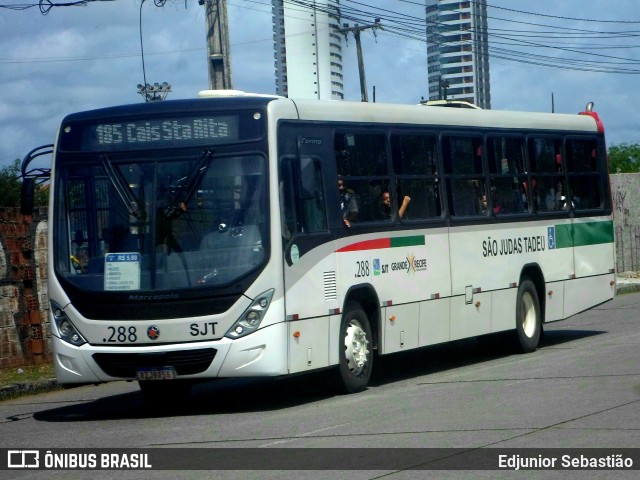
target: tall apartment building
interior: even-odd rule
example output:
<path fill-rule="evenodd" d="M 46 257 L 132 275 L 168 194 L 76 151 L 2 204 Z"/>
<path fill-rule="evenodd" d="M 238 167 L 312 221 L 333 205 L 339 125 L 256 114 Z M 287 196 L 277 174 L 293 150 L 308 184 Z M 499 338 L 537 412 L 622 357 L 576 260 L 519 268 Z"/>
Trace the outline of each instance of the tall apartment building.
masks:
<path fill-rule="evenodd" d="M 342 58 L 342 35 L 338 32 L 340 28 L 339 0 L 307 0 L 298 2 L 294 0 L 272 0 L 274 42 L 275 46 L 276 94 L 294 98 L 321 99 L 336 99 L 340 100 L 344 98 Z"/>
<path fill-rule="evenodd" d="M 491 109 L 490 94 L 490 80 L 486 4 L 486 0 L 463 1 L 457 0 L 425 0 L 426 10 L 428 61 L 428 82 L 429 100 L 447 99 L 452 100 L 464 100 L 486 109 Z"/>

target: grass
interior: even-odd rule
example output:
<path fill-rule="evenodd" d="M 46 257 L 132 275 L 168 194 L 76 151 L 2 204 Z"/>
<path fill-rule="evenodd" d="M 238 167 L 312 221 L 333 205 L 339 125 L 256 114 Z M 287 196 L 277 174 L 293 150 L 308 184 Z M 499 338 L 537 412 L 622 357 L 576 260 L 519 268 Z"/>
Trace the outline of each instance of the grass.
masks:
<path fill-rule="evenodd" d="M 39 380 L 47 379 L 55 377 L 53 365 L 51 363 L 47 362 L 42 364 L 14 367 L 0 368 L 0 388 L 6 386 L 18 383 L 27 382 L 33 382 Z"/>

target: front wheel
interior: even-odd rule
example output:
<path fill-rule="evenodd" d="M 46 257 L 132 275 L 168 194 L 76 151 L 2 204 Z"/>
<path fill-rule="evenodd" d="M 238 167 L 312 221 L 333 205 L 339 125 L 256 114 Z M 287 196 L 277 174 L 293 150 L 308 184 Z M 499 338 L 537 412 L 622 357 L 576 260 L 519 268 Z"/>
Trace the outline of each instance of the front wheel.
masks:
<path fill-rule="evenodd" d="M 347 305 L 341 322 L 339 348 L 339 374 L 342 387 L 348 393 L 355 393 L 363 390 L 367 387 L 372 373 L 373 361 L 371 328 L 366 313 L 358 303 L 351 302 Z"/>
<path fill-rule="evenodd" d="M 516 309 L 516 329 L 517 343 L 519 350 L 525 353 L 536 351 L 539 342 L 542 328 L 541 323 L 541 310 L 537 291 L 532 281 L 527 278 L 523 278 L 518 290 Z"/>

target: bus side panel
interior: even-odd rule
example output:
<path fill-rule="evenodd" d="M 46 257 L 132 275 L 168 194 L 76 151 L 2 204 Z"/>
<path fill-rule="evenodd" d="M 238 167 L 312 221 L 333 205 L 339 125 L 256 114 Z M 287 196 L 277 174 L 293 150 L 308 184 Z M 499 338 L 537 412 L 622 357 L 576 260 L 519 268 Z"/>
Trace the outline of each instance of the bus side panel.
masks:
<path fill-rule="evenodd" d="M 426 346 L 446 342 L 450 340 L 450 319 L 451 297 L 441 299 L 436 299 L 422 302 L 420 305 L 419 346 Z"/>
<path fill-rule="evenodd" d="M 329 316 L 316 318 L 291 322 L 287 322 L 288 327 L 289 355 L 289 373 L 296 373 L 329 366 L 329 347 L 330 331 Z"/>
<path fill-rule="evenodd" d="M 331 241 L 309 251 L 290 266 L 285 263 L 286 313 L 287 322 L 288 362 L 289 374 L 325 367 L 331 364 L 329 358 L 333 347 L 337 356 L 338 348 L 330 345 L 333 334 L 338 339 L 338 334 L 331 331 L 329 313 L 340 309 L 337 291 L 337 279 L 334 254 L 335 242 Z"/>
<path fill-rule="evenodd" d="M 573 251 L 575 274 L 575 278 L 565 283 L 564 312 L 565 318 L 580 312 L 611 299 L 615 296 L 614 261 L 614 246 L 613 223 L 610 219 L 604 220 L 593 218 L 574 219 L 571 229 L 571 239 L 573 243 Z"/>
<path fill-rule="evenodd" d="M 383 331 L 383 352 L 385 354 L 419 347 L 419 330 L 420 302 L 413 303 L 383 308 L 382 318 L 384 322 Z"/>
<path fill-rule="evenodd" d="M 545 313 L 544 322 L 550 322 L 565 319 L 564 308 L 564 294 L 566 281 L 561 281 L 559 282 L 547 282 L 545 286 L 544 298 L 541 298 L 540 301 L 545 303 Z"/>
<path fill-rule="evenodd" d="M 296 318 L 300 320 L 313 317 L 322 317 L 343 306 L 336 287 L 338 279 L 336 272 L 334 248 L 336 244 L 331 241 L 313 249 L 302 256 L 291 265 L 284 264 L 285 275 L 286 305 L 286 315 L 289 320 Z"/>
<path fill-rule="evenodd" d="M 581 278 L 566 282 L 565 289 L 565 305 L 564 312 L 566 318 L 612 299 L 615 293 L 615 289 L 614 274 L 607 274 L 598 276 Z"/>
<path fill-rule="evenodd" d="M 483 247 L 491 236 L 487 236 L 486 225 L 477 226 L 457 226 L 450 229 L 449 240 L 450 244 L 451 284 L 450 341 L 489 333 L 491 329 L 491 292 L 486 292 L 502 282 L 498 281 L 498 277 L 505 274 L 505 269 L 496 268 L 497 264 L 504 261 L 499 258 L 484 254 Z"/>
<path fill-rule="evenodd" d="M 575 273 L 578 278 L 582 277 L 607 274 L 611 273 L 616 269 L 613 260 L 613 243 L 607 244 L 583 246 L 578 246 L 574 248 L 575 267 Z"/>
<path fill-rule="evenodd" d="M 492 292 L 491 307 L 492 305 L 490 332 L 492 333 L 514 329 L 516 324 L 516 310 L 517 288 L 510 288 L 503 290 L 499 290 Z"/>
<path fill-rule="evenodd" d="M 613 272 L 615 268 L 614 238 L 613 231 L 613 222 L 609 220 L 603 221 L 598 221 L 592 218 L 574 220 L 573 231 L 575 245 L 574 249 L 575 267 L 576 278 L 602 274 L 608 274 Z"/>
<path fill-rule="evenodd" d="M 466 295 L 452 297 L 451 303 L 451 316 L 450 339 L 453 340 L 461 339 L 485 334 L 491 331 L 492 292 L 478 293 L 473 294 L 471 289 L 466 289 L 470 292 Z"/>

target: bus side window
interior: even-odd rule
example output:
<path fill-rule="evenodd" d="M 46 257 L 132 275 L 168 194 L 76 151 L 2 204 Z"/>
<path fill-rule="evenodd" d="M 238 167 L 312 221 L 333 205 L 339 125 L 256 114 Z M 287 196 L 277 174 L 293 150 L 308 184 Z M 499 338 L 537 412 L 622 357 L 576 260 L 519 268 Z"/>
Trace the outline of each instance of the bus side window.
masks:
<path fill-rule="evenodd" d="M 527 179 L 524 163 L 524 139 L 519 136 L 488 136 L 486 141 L 489 172 L 490 176 L 491 210 L 496 216 L 507 214 L 521 214 L 528 210 L 528 202 L 526 189 Z"/>
<path fill-rule="evenodd" d="M 567 191 L 565 175 L 563 169 L 562 141 L 560 137 L 552 136 L 540 136 L 538 137 L 530 137 L 528 141 L 529 160 L 531 173 L 536 176 L 537 196 L 534 201 L 537 211 L 543 212 L 548 211 L 569 211 L 565 208 Z"/>
<path fill-rule="evenodd" d="M 568 138 L 565 143 L 567 154 L 567 164 L 569 180 L 569 189 L 567 193 L 573 204 L 574 209 L 579 210 L 596 209 L 602 207 L 602 189 L 600 186 L 600 179 L 598 171 L 598 149 L 596 140 L 591 138 Z"/>
<path fill-rule="evenodd" d="M 295 216 L 294 183 L 293 163 L 296 157 L 291 156 L 287 156 L 280 159 L 280 173 L 279 188 L 281 224 L 282 237 L 287 241 L 291 239 L 294 234 L 297 233 L 297 229 Z"/>
<path fill-rule="evenodd" d="M 403 133 L 391 135 L 391 139 L 393 163 L 393 171 L 396 189 L 395 193 L 399 204 L 406 195 L 411 199 L 403 219 L 408 220 L 414 220 L 440 217 L 442 212 L 439 187 L 438 162 L 438 144 L 436 135 L 425 133 Z"/>
<path fill-rule="evenodd" d="M 349 213 L 348 223 L 356 222 L 360 223 L 365 222 L 390 220 L 382 208 L 383 193 L 389 189 L 390 182 L 388 165 L 386 136 L 382 133 L 371 133 L 350 132 L 346 133 L 336 133 L 334 143 L 338 181 L 345 185 L 341 197 L 346 193 L 357 204 L 357 212 Z"/>
<path fill-rule="evenodd" d="M 300 160 L 300 190 L 298 195 L 301 206 L 301 222 L 303 230 L 307 233 L 325 231 L 327 227 L 326 221 L 324 187 L 323 185 L 321 167 L 318 159 L 303 156 Z"/>
<path fill-rule="evenodd" d="M 289 240 L 294 234 L 319 232 L 327 230 L 325 199 L 320 163 L 318 159 L 308 156 L 297 158 L 293 156 L 286 156 L 281 161 L 281 176 L 279 191 L 281 203 L 282 231 L 284 240 Z"/>
<path fill-rule="evenodd" d="M 482 163 L 483 150 L 482 145 L 482 138 L 478 136 L 444 135 L 442 139 L 443 163 L 445 172 L 447 193 L 450 214 L 455 217 L 465 217 L 483 215 L 488 215 L 488 211 L 484 206 L 484 198 L 487 194 Z"/>

